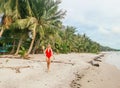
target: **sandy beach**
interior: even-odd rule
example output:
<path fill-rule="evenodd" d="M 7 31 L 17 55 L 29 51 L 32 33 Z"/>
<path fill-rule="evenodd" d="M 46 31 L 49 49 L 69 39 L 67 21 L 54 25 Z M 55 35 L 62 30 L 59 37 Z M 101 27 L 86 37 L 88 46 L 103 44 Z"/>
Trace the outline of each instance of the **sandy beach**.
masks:
<path fill-rule="evenodd" d="M 28 60 L 25 60 L 21 58 L 17 58 L 13 57 L 12 58 L 5 56 L 1 56 L 0 61 L 0 88 L 120 88 L 120 69 L 119 71 L 116 67 L 106 63 L 104 60 L 106 56 L 105 55 L 101 57 L 99 57 L 103 54 L 99 54 L 81 53 L 71 53 L 69 54 L 58 54 L 53 56 L 56 58 L 52 58 L 51 69 L 50 67 L 50 72 L 47 72 L 46 70 L 46 66 L 45 57 L 43 54 L 31 55 L 29 56 L 32 57 Z M 96 58 L 96 57 L 100 60 L 95 60 Z M 92 64 L 91 62 L 92 60 Z"/>

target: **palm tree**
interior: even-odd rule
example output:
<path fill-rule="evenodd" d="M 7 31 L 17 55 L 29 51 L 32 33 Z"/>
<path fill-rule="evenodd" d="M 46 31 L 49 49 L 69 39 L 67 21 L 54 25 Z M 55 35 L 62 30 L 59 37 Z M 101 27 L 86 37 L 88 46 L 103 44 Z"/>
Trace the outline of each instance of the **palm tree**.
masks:
<path fill-rule="evenodd" d="M 60 2 L 52 0 L 40 0 L 36 2 L 32 0 L 31 1 L 31 7 L 32 11 L 29 12 L 33 13 L 33 17 L 37 20 L 36 21 L 34 24 L 34 28 L 32 28 L 33 34 L 33 39 L 32 37 L 33 41 L 31 43 L 30 47 L 27 53 L 28 54 L 31 52 L 33 44 L 34 44 L 35 37 L 37 33 L 40 33 L 41 36 L 41 31 L 38 30 L 42 30 L 43 33 L 44 31 L 43 35 L 47 30 L 48 29 L 57 29 L 55 28 L 59 26 L 57 24 L 59 23 L 58 19 L 59 20 L 64 17 L 65 12 L 60 11 L 62 10 L 58 11 L 58 5 Z"/>
<path fill-rule="evenodd" d="M 0 37 L 1 37 L 5 29 L 9 29 L 10 24 L 11 26 L 12 20 L 12 5 L 11 7 L 12 4 L 10 3 L 14 1 L 12 0 L 0 0 L 1 5 L 0 6 L 0 14 L 4 14 L 1 16 L 2 21 L 1 19 L 1 26 Z"/>

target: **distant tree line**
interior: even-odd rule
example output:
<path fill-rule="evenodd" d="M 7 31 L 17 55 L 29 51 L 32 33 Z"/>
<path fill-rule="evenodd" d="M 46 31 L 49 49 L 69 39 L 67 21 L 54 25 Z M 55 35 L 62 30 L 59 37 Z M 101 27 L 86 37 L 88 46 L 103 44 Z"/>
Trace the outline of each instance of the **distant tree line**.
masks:
<path fill-rule="evenodd" d="M 105 46 L 101 46 L 100 49 L 100 51 L 120 51 L 119 49 L 109 48 L 111 47 Z"/>

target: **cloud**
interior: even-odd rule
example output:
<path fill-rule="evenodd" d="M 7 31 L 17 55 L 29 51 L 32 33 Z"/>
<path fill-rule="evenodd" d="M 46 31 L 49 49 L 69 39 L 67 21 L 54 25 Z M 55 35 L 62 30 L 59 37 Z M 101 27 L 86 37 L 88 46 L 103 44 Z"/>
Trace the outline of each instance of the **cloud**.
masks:
<path fill-rule="evenodd" d="M 119 0 L 91 0 L 93 1 L 89 0 L 70 0 L 72 1 L 66 0 L 62 0 L 61 8 L 63 8 L 67 10 L 67 14 L 66 19 L 70 19 L 78 22 L 88 24 L 88 25 L 91 24 L 95 25 L 100 24 L 106 24 L 106 25 L 108 24 L 109 25 L 113 23 L 113 22 L 116 23 L 116 21 L 120 22 L 120 9 L 119 11 L 120 5 L 119 6 L 120 2 Z"/>
<path fill-rule="evenodd" d="M 108 26 L 102 26 L 100 25 L 98 29 L 99 33 L 105 34 L 106 36 L 111 35 L 120 35 L 120 26 L 114 26 L 116 25 Z"/>
<path fill-rule="evenodd" d="M 98 30 L 99 30 L 100 33 L 107 34 L 107 35 L 110 34 L 110 31 L 105 28 L 101 26 L 100 26 Z"/>
<path fill-rule="evenodd" d="M 114 26 L 111 31 L 116 34 L 120 34 L 120 26 Z"/>
<path fill-rule="evenodd" d="M 67 10 L 67 14 L 63 22 L 65 25 L 69 25 L 76 26 L 78 28 L 79 32 L 84 33 L 86 33 L 92 39 L 99 42 L 99 43 L 106 44 L 104 45 L 108 44 L 108 46 L 115 47 L 116 49 L 116 47 L 120 48 L 120 40 L 118 40 L 120 36 L 120 25 L 119 27 L 120 21 L 120 9 L 119 11 L 120 5 L 120 0 L 62 0 L 62 2 L 60 6 L 60 8 Z M 116 45 L 118 46 L 115 46 Z"/>

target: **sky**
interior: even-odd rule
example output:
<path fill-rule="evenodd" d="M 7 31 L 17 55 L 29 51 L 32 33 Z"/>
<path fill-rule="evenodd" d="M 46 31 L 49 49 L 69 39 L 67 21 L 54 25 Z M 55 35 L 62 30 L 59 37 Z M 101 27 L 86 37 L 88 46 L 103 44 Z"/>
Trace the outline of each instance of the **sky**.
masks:
<path fill-rule="evenodd" d="M 83 34 L 85 33 L 88 37 L 94 41 L 95 41 L 104 46 L 108 46 L 115 49 L 120 49 L 120 16 L 120 0 L 61 0 L 61 4 L 59 6 L 60 9 L 65 10 L 67 11 L 64 19 L 62 20 L 64 25 L 72 26 L 76 27 L 77 32 L 81 34 Z"/>

